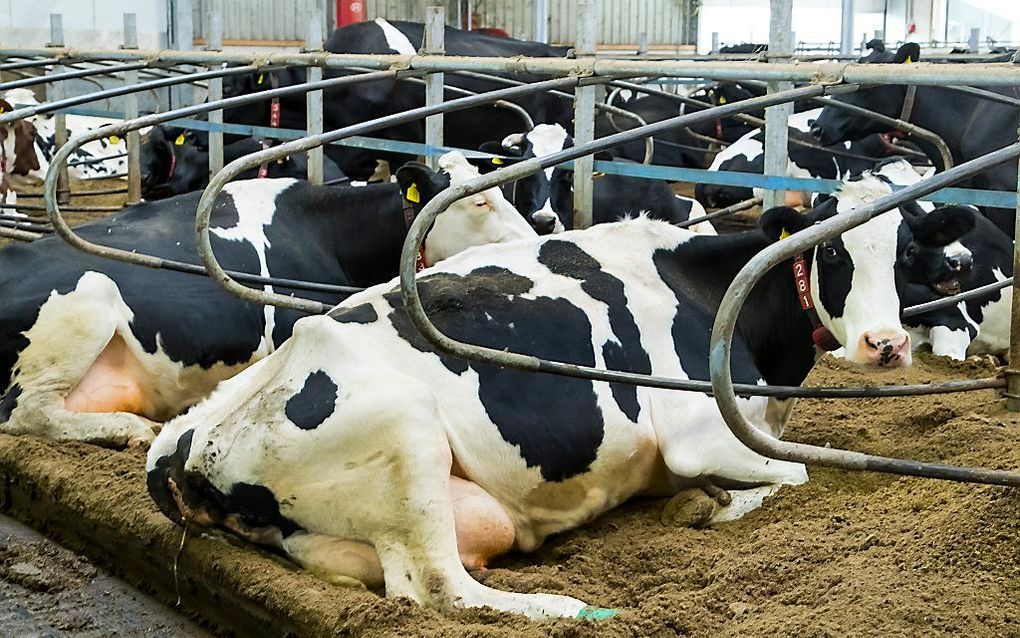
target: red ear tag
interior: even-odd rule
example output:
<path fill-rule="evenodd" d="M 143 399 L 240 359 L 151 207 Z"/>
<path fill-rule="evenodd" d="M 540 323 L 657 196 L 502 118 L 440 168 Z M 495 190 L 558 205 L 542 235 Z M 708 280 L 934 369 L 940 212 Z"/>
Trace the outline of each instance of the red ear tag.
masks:
<path fill-rule="evenodd" d="M 830 352 L 837 350 L 842 346 L 826 326 L 820 326 L 812 331 L 812 340 L 815 345 L 825 351 Z"/>

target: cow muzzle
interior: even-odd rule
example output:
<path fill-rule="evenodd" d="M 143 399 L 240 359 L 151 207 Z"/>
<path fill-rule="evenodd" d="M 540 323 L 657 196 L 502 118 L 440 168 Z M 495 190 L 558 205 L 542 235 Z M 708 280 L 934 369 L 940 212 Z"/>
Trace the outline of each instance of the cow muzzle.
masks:
<path fill-rule="evenodd" d="M 881 367 L 903 367 L 911 365 L 910 339 L 908 334 L 900 328 L 865 332 L 860 337 L 853 360 L 867 365 Z"/>
<path fill-rule="evenodd" d="M 536 211 L 530 215 L 530 221 L 537 234 L 542 235 L 552 234 L 557 232 L 557 225 L 562 231 L 562 226 L 559 222 L 559 218 L 555 213 L 546 211 Z"/>

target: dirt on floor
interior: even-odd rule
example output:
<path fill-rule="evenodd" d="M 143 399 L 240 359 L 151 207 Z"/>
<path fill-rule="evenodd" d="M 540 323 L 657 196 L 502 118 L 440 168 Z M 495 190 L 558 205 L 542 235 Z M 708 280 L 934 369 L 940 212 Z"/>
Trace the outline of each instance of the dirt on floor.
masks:
<path fill-rule="evenodd" d="M 0 515 L 0 634 L 5 636 L 32 637 L 104 638 L 116 636 L 135 638 L 203 638 L 210 635 L 187 619 L 95 567 L 89 560 L 58 545 L 26 527 Z"/>
<path fill-rule="evenodd" d="M 383 599 L 372 593 L 331 586 L 243 543 L 194 535 L 181 556 L 182 573 L 200 568 L 214 574 L 219 588 L 241 593 L 279 619 L 288 618 L 300 635 L 474 638 L 485 636 L 707 636 L 1020 636 L 1020 492 L 1014 489 L 812 468 L 809 484 L 784 488 L 744 520 L 710 529 L 691 529 L 662 523 L 666 499 L 631 501 L 582 529 L 555 537 L 534 554 L 509 556 L 483 575 L 487 585 L 519 591 L 569 594 L 594 605 L 619 608 L 620 616 L 593 624 L 569 621 L 541 624 L 487 610 L 466 611 L 447 617 L 402 600 Z M 931 397 L 799 402 L 785 439 L 929 461 L 1020 469 L 1020 415 L 1007 413 L 995 391 Z M 86 514 L 130 537 L 150 535 L 151 562 L 162 571 L 180 540 L 180 531 L 160 515 L 145 494 L 142 454 L 0 436 L 0 460 L 9 465 L 14 446 L 24 471 L 53 482 L 47 489 L 64 494 Z M 993 375 L 992 365 L 919 356 L 913 369 L 868 373 L 827 357 L 808 378 L 809 385 L 840 385 L 914 383 Z"/>

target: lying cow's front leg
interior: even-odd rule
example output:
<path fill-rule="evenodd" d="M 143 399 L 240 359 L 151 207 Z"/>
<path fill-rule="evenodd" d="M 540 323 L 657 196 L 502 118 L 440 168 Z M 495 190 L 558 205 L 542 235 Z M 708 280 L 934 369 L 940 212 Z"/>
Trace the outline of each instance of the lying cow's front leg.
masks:
<path fill-rule="evenodd" d="M 0 431 L 15 434 L 32 434 L 52 439 L 80 441 L 116 447 L 134 444 L 146 444 L 154 438 L 152 422 L 132 413 L 142 408 L 141 390 L 128 381 L 107 373 L 105 383 L 89 373 L 98 362 L 105 372 L 124 358 L 123 340 L 117 333 L 118 328 L 127 325 L 128 312 L 113 281 L 100 273 L 86 272 L 74 290 L 64 295 L 53 294 L 41 307 L 36 322 L 25 334 L 29 342 L 19 356 L 11 387 L 0 402 Z M 111 346 L 115 352 L 104 354 Z M 78 389 L 84 379 L 86 387 Z"/>

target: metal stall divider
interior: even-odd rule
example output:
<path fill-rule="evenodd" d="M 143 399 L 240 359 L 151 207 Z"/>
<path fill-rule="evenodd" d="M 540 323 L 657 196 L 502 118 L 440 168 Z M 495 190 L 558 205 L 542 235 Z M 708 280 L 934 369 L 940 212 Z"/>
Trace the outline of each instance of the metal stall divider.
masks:
<path fill-rule="evenodd" d="M 424 33 L 424 41 L 421 53 L 428 55 L 445 55 L 445 11 L 443 7 L 431 5 L 426 7 Z M 444 133 L 444 117 L 442 112 L 425 118 L 425 143 L 427 148 L 437 148 L 443 145 Z M 434 73 L 425 78 L 425 106 L 435 106 L 444 102 L 444 73 Z M 439 170 L 439 156 L 429 153 L 426 158 L 427 165 L 434 170 Z"/>
<path fill-rule="evenodd" d="M 322 134 L 324 122 L 324 96 L 321 90 L 306 92 L 306 127 L 308 135 Z M 321 53 L 323 44 L 324 19 L 321 13 L 315 12 L 309 20 L 305 51 L 315 53 Z M 323 183 L 324 176 L 323 159 L 323 148 L 317 148 L 308 152 L 307 171 L 308 182 L 318 185 Z M 323 79 L 323 70 L 320 66 L 314 65 L 306 68 L 306 80 L 310 83 L 318 82 Z"/>
<path fill-rule="evenodd" d="M 128 161 L 128 176 L 127 205 L 138 204 L 141 200 L 140 145 L 141 140 L 138 131 L 128 131 L 126 138 Z M 136 13 L 124 13 L 124 49 L 137 49 L 137 24 Z M 137 118 L 139 113 L 138 100 L 138 93 L 133 91 L 125 95 L 124 111 L 126 119 Z M 124 73 L 124 85 L 131 88 L 138 83 L 138 70 L 131 70 Z"/>
<path fill-rule="evenodd" d="M 575 161 L 573 175 L 573 226 L 576 230 L 591 227 L 593 219 L 593 156 L 588 156 Z M 596 50 L 597 38 L 598 6 L 594 0 L 579 0 L 577 30 L 574 52 L 579 58 L 593 58 Z M 574 128 L 574 142 L 578 145 L 589 144 L 594 138 L 595 121 L 594 116 L 596 100 L 596 86 L 575 89 Z"/>

